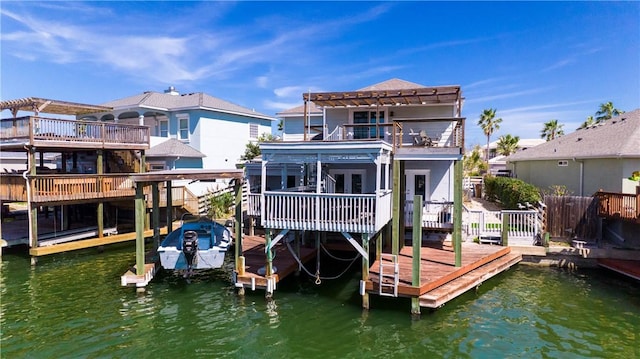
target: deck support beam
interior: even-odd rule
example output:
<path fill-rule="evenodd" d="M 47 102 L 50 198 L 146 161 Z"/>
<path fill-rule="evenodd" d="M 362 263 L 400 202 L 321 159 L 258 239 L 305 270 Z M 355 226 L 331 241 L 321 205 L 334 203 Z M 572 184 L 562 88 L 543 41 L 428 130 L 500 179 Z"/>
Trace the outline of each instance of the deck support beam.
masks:
<path fill-rule="evenodd" d="M 243 226 L 242 219 L 242 187 L 241 180 L 234 180 L 235 206 L 235 221 L 234 225 L 235 239 L 234 253 L 236 261 L 236 270 L 239 275 L 244 275 L 244 266 L 245 260 L 243 255 L 242 257 L 243 251 L 242 230 Z M 251 226 L 253 226 L 253 219 L 250 219 Z"/>
<path fill-rule="evenodd" d="M 455 267 L 461 267 L 462 265 L 462 222 L 462 197 L 463 163 L 462 159 L 454 161 L 454 205 L 453 212 L 453 241 L 455 256 Z"/>
<path fill-rule="evenodd" d="M 362 257 L 368 261 L 368 248 L 364 248 L 365 241 L 364 239 L 365 234 L 368 242 L 369 235 L 368 233 L 364 233 L 363 236 L 363 246 L 361 247 L 353 238 L 348 232 L 340 232 L 354 248 L 359 252 Z M 368 247 L 368 243 L 367 244 Z"/>
<path fill-rule="evenodd" d="M 136 245 L 136 276 L 143 276 L 145 273 L 145 245 L 144 241 L 145 211 L 144 191 L 143 191 L 144 183 L 136 183 L 135 212 Z"/>
<path fill-rule="evenodd" d="M 412 247 L 413 251 L 412 256 L 412 287 L 421 287 L 421 255 L 422 233 L 422 216 L 423 200 L 422 195 L 415 195 L 413 201 L 413 220 Z M 411 314 L 420 316 L 420 300 L 417 296 L 411 298 Z"/>
<path fill-rule="evenodd" d="M 168 180 L 170 181 L 166 181 L 166 198 L 167 202 L 166 209 L 166 215 L 167 229 L 168 233 L 172 232 L 173 230 L 173 213 L 172 190 L 172 181 Z"/>
<path fill-rule="evenodd" d="M 369 260 L 367 255 L 362 255 L 362 277 L 361 286 L 365 287 L 365 283 L 369 280 Z M 362 301 L 363 309 L 370 310 L 369 294 L 366 290 L 362 290 Z M 369 250 L 369 233 L 362 233 L 362 244 L 364 252 L 368 254 Z"/>
<path fill-rule="evenodd" d="M 159 194 L 159 189 L 158 182 L 154 182 L 150 185 L 152 185 L 152 224 L 153 232 L 154 248 L 158 248 L 160 243 L 160 229 L 159 231 L 160 223 L 160 217 Z"/>
<path fill-rule="evenodd" d="M 103 238 L 104 234 L 104 202 L 100 201 L 97 205 L 97 224 L 98 238 Z M 96 166 L 96 171 L 98 175 L 104 174 L 104 169 L 103 150 L 97 150 L 96 155 L 97 155 Z M 98 184 L 99 186 L 98 190 L 102 192 L 103 190 L 102 186 L 104 182 L 102 177 L 98 176 L 99 180 Z"/>
<path fill-rule="evenodd" d="M 290 229 L 284 229 L 284 230 L 280 232 L 270 244 L 270 245 L 265 247 L 265 253 L 270 250 L 272 250 L 275 245 L 283 238 L 289 233 Z"/>
<path fill-rule="evenodd" d="M 398 255 L 400 247 L 399 245 L 400 237 L 404 235 L 403 230 L 401 227 L 402 221 L 400 217 L 403 210 L 401 205 L 403 204 L 402 197 L 403 195 L 400 184 L 402 176 L 401 167 L 402 161 L 398 160 L 394 160 L 393 169 L 393 187 L 392 191 L 393 195 L 392 200 L 392 254 Z"/>

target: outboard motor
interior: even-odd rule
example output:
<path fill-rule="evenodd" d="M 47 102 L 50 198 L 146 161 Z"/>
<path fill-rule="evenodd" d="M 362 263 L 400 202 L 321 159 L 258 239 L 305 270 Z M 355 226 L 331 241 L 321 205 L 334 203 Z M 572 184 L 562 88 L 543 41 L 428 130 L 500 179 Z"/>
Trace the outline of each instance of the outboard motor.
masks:
<path fill-rule="evenodd" d="M 194 263 L 194 259 L 196 258 L 196 254 L 198 250 L 198 236 L 196 232 L 191 230 L 183 232 L 182 252 L 184 253 L 187 264 L 187 268 L 188 272 L 191 272 L 192 267 Z"/>

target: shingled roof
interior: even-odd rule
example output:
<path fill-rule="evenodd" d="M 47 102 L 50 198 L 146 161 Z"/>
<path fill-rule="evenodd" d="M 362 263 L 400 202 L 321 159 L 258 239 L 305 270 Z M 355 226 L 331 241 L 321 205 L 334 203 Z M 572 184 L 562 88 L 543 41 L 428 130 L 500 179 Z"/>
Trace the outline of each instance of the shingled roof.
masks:
<path fill-rule="evenodd" d="M 202 158 L 207 156 L 190 146 L 176 139 L 172 138 L 157 145 L 152 147 L 145 153 L 146 157 L 172 157 L 195 158 Z"/>
<path fill-rule="evenodd" d="M 116 110 L 124 108 L 131 108 L 136 107 L 154 109 L 164 111 L 186 110 L 193 109 L 205 109 L 271 120 L 276 120 L 272 117 L 230 102 L 209 95 L 201 92 L 185 94 L 178 94 L 174 92 L 161 93 L 149 91 L 143 93 L 105 103 L 103 106 L 109 106 Z"/>
<path fill-rule="evenodd" d="M 299 106 L 278 112 L 276 115 L 281 117 L 300 116 L 304 116 L 304 104 Z M 314 102 L 309 102 L 307 110 L 309 114 L 314 115 L 322 115 L 322 110 L 316 106 Z"/>
<path fill-rule="evenodd" d="M 579 130 L 512 155 L 507 158 L 508 162 L 543 160 L 603 158 L 640 158 L 640 108 L 614 117 L 603 123 Z"/>

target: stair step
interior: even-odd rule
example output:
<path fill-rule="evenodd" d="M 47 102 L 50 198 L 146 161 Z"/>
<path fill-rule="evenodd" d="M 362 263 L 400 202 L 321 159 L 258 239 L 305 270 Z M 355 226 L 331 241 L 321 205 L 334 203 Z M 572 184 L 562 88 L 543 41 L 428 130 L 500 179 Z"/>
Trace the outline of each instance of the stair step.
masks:
<path fill-rule="evenodd" d="M 420 303 L 421 307 L 437 308 L 445 303 L 469 290 L 478 286 L 490 278 L 508 269 L 522 260 L 522 256 L 517 253 L 508 253 L 455 279 L 420 296 Z"/>

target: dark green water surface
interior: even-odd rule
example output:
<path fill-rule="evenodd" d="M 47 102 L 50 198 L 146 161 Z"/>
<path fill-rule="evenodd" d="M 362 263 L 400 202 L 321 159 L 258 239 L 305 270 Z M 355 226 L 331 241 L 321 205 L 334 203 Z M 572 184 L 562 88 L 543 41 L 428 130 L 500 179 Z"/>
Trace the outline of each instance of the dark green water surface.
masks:
<path fill-rule="evenodd" d="M 1 358 L 368 358 L 640 358 L 640 283 L 604 271 L 594 270 L 575 272 L 519 265 L 483 284 L 477 291 L 469 292 L 436 311 L 423 310 L 420 320 L 410 318 L 410 300 L 371 297 L 371 311 L 361 310 L 361 299 L 357 292 L 360 273 L 356 271 L 339 280 L 325 281 L 318 287 L 308 277 L 290 278 L 279 286 L 271 303 L 265 300 L 263 291 L 248 292 L 245 297 L 237 296 L 230 279 L 230 261 L 225 270 L 216 270 L 196 277 L 188 284 L 176 276 L 163 274 L 152 282 L 145 294 L 120 286 L 120 277 L 135 261 L 134 248 L 127 246 L 111 246 L 103 253 L 92 250 L 45 257 L 32 269 L 27 256 L 6 253 L 0 266 Z"/>

